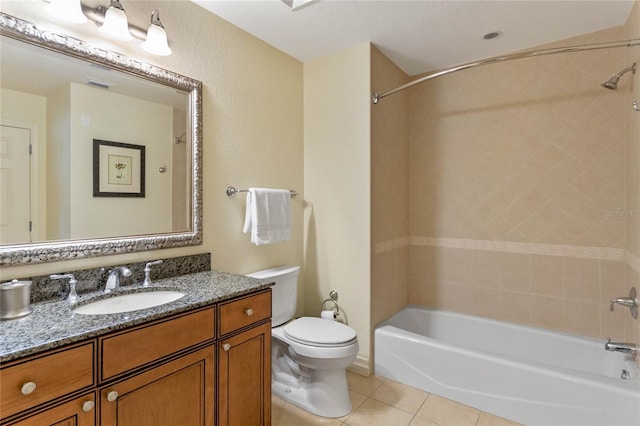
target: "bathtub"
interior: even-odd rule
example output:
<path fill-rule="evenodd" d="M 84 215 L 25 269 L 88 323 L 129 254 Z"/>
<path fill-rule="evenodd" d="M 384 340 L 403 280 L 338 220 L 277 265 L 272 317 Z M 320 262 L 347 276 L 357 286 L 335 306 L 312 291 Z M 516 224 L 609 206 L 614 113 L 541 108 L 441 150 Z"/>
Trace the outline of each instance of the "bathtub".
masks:
<path fill-rule="evenodd" d="M 640 425 L 640 372 L 635 362 L 627 355 L 604 351 L 604 340 L 588 338 L 465 315 L 413 306 L 408 306 L 378 326 L 374 334 L 375 374 L 388 378 L 526 425 Z M 629 379 L 621 379 L 622 370 L 628 371 Z"/>

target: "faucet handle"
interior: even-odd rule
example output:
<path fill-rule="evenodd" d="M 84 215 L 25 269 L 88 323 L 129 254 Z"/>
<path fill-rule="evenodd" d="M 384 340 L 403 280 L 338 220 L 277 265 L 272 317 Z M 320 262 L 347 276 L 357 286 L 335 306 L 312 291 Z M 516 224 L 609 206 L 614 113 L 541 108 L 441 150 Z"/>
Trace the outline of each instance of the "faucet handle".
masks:
<path fill-rule="evenodd" d="M 49 278 L 54 280 L 61 279 L 69 279 L 69 293 L 66 299 L 71 303 L 75 303 L 78 298 L 76 291 L 76 287 L 77 281 L 73 274 L 52 274 Z"/>
<path fill-rule="evenodd" d="M 618 301 L 620 300 L 615 298 L 610 300 L 610 311 L 613 312 L 614 312 L 614 305 L 617 303 L 622 303 Z"/>
<path fill-rule="evenodd" d="M 145 270 L 150 270 L 152 266 L 163 263 L 163 260 L 155 260 L 157 261 L 147 262 L 144 269 Z"/>
<path fill-rule="evenodd" d="M 163 260 L 156 260 L 158 261 L 154 261 L 146 263 L 145 267 L 143 270 L 145 274 L 144 282 L 143 283 L 143 287 L 150 287 L 152 284 L 150 277 L 151 267 L 155 265 L 157 265 L 163 263 Z"/>
<path fill-rule="evenodd" d="M 619 304 L 628 307 L 634 319 L 637 319 L 638 315 L 638 301 L 636 297 L 636 291 L 635 287 L 632 287 L 629 292 L 629 297 L 622 297 L 610 299 L 610 311 L 613 312 L 615 304 Z"/>

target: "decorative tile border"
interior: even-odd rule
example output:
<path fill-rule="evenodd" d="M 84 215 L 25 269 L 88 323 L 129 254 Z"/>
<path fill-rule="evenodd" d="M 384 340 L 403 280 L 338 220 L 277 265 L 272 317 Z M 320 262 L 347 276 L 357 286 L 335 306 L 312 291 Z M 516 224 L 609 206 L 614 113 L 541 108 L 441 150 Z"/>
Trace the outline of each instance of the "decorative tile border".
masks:
<path fill-rule="evenodd" d="M 590 258 L 615 261 L 625 261 L 625 249 L 614 248 L 582 246 L 547 244 L 514 242 L 504 241 L 480 240 L 445 238 L 421 237 L 410 237 L 410 244 L 420 246 L 430 246 L 454 248 L 478 250 L 486 250 L 507 252 L 529 254 L 557 256 L 579 258 Z"/>
<path fill-rule="evenodd" d="M 640 270 L 640 259 L 624 249 L 616 248 L 582 246 L 547 244 L 501 241 L 447 238 L 413 236 L 375 243 L 375 253 L 377 254 L 408 246 L 427 246 L 479 250 L 485 250 L 529 254 L 582 258 L 589 258 L 616 261 L 625 261 L 637 270 Z"/>
<path fill-rule="evenodd" d="M 375 244 L 375 253 L 377 254 L 402 248 L 410 246 L 410 237 L 403 237 L 397 239 L 379 242 Z"/>

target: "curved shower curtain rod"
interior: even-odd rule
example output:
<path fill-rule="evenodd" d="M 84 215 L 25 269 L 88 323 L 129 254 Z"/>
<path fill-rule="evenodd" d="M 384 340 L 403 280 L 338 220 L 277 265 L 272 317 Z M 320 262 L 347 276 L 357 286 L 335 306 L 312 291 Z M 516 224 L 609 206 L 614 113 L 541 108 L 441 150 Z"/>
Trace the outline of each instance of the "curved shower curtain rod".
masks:
<path fill-rule="evenodd" d="M 640 38 L 627 40 L 565 47 L 523 52 L 501 56 L 492 57 L 459 65 L 427 75 L 418 79 L 381 94 L 375 92 L 372 97 L 373 104 L 377 104 L 382 99 L 393 94 L 434 78 L 462 70 L 504 61 L 554 54 L 621 47 L 640 46 Z"/>

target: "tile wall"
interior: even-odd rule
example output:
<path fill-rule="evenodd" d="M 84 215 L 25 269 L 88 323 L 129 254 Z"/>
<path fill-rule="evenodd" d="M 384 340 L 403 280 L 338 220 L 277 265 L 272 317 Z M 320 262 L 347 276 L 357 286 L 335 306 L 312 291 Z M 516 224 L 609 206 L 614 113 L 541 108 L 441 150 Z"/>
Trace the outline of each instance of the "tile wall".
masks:
<path fill-rule="evenodd" d="M 405 306 L 408 302 L 409 249 L 407 236 L 409 231 L 409 124 L 411 116 L 409 112 L 409 94 L 404 92 L 385 99 L 371 108 L 371 241 L 374 246 L 372 252 L 371 297 L 371 323 L 373 327 Z M 408 76 L 372 45 L 371 50 L 371 85 L 374 90 L 386 91 L 409 81 Z M 379 243 L 383 244 L 383 250 L 375 250 Z M 391 245 L 383 243 L 391 240 Z M 400 244 L 392 242 L 400 240 Z"/>
<path fill-rule="evenodd" d="M 625 137 L 627 144 L 626 166 L 627 170 L 627 205 L 626 209 L 628 213 L 627 220 L 626 285 L 627 289 L 634 286 L 640 290 L 640 112 L 636 111 L 630 107 L 633 101 L 640 102 L 640 71 L 632 75 L 624 75 L 632 82 L 625 94 L 624 104 L 626 116 Z M 640 38 L 640 1 L 636 0 L 625 28 L 625 39 Z M 640 321 L 634 320 L 627 316 L 627 330 L 628 338 L 640 344 Z M 635 62 L 640 68 L 640 48 L 636 48 L 625 51 L 625 63 L 628 67 Z"/>
<path fill-rule="evenodd" d="M 609 311 L 609 299 L 627 295 L 630 287 L 640 287 L 640 114 L 630 108 L 631 101 L 640 99 L 640 72 L 622 77 L 617 92 L 604 89 L 599 84 L 635 61 L 640 65 L 638 48 L 621 48 L 533 58 L 480 67 L 439 78 L 407 90 L 408 106 L 399 97 L 396 104 L 384 106 L 400 94 L 386 99 L 372 109 L 372 327 L 409 303 L 590 336 L 640 342 L 640 321 L 634 320 L 623 306 Z M 640 1 L 635 1 L 626 25 L 546 45 L 539 49 L 640 37 Z M 400 74 L 394 74 L 381 53 L 372 53 L 372 89 L 384 91 L 408 81 Z M 402 125 L 405 112 L 409 116 L 408 135 Z M 408 187 L 401 182 L 408 163 Z M 401 227 L 408 220 L 407 233 Z"/>
<path fill-rule="evenodd" d="M 412 193 L 410 211 L 411 236 L 422 236 L 586 246 L 625 248 L 625 217 L 614 216 L 614 212 L 625 208 L 625 160 L 623 90 L 609 92 L 599 84 L 624 67 L 624 48 L 606 50 L 540 57 L 502 63 L 466 70 L 427 82 L 411 92 L 411 182 Z M 623 28 L 615 28 L 586 36 L 567 40 L 543 48 L 623 39 Z M 630 82 L 622 80 L 621 86 Z"/>
<path fill-rule="evenodd" d="M 623 308 L 610 313 L 608 299 L 625 295 L 625 252 L 627 236 L 627 215 L 618 213 L 627 210 L 627 141 L 635 130 L 625 129 L 628 114 L 624 104 L 625 94 L 631 89 L 631 78 L 621 79 L 618 92 L 604 89 L 599 84 L 627 66 L 624 48 L 523 59 L 466 70 L 427 82 L 410 92 L 410 132 L 409 273 L 408 302 L 591 336 L 625 339 L 632 327 Z M 627 25 L 539 47 L 545 48 L 625 39 Z"/>
<path fill-rule="evenodd" d="M 625 321 L 629 313 L 617 308 L 612 314 L 609 310 L 609 294 L 624 295 L 624 263 L 619 261 L 534 254 L 426 246 L 412 246 L 410 257 L 411 270 L 409 294 L 411 303 L 440 308 L 490 318 L 597 337 L 610 337 L 614 339 L 625 339 Z"/>

